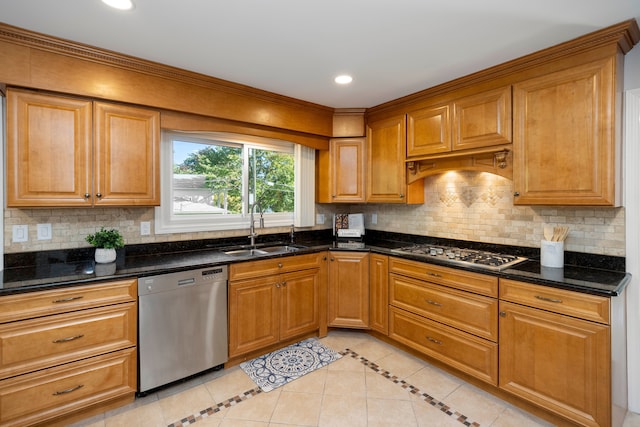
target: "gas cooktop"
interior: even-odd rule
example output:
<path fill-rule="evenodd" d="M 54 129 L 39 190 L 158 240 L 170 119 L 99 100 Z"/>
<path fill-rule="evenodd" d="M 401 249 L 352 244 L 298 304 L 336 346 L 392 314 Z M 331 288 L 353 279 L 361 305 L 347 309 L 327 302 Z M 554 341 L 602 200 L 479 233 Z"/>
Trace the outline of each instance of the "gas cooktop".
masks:
<path fill-rule="evenodd" d="M 392 249 L 396 252 L 418 256 L 430 259 L 437 259 L 447 263 L 499 271 L 513 266 L 519 263 L 527 260 L 527 258 L 484 251 L 452 247 L 423 244 L 425 245 L 416 245 Z"/>

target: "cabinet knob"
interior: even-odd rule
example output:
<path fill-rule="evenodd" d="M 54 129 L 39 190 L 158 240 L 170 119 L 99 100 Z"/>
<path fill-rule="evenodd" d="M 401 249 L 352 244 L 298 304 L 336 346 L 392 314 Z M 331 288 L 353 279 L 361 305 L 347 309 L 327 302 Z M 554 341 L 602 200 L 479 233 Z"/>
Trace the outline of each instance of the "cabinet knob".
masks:
<path fill-rule="evenodd" d="M 520 194 L 517 190 L 515 193 L 514 191 L 514 196 L 516 197 L 520 196 Z"/>
<path fill-rule="evenodd" d="M 330 261 L 333 262 L 334 260 L 333 256 L 331 259 L 330 257 Z"/>
<path fill-rule="evenodd" d="M 283 266 L 283 264 L 282 263 L 278 263 L 278 268 L 282 268 Z"/>
<path fill-rule="evenodd" d="M 283 281 L 281 285 L 283 286 L 281 287 L 286 287 L 287 284 L 285 280 L 284 283 Z"/>
<path fill-rule="evenodd" d="M 101 198 L 102 196 L 102 194 L 101 193 L 97 193 L 96 196 L 96 197 Z"/>
<path fill-rule="evenodd" d="M 280 288 L 281 284 L 280 283 L 276 283 L 275 286 L 276 288 Z"/>
<path fill-rule="evenodd" d="M 404 195 L 402 194 L 399 195 L 400 198 L 404 198 Z"/>
<path fill-rule="evenodd" d="M 84 196 L 85 199 L 89 199 L 90 198 L 90 194 L 89 193 L 85 193 Z"/>
<path fill-rule="evenodd" d="M 500 311 L 499 314 L 500 317 L 506 317 L 506 312 L 504 311 Z"/>
<path fill-rule="evenodd" d="M 327 261 L 327 257 L 325 257 L 327 256 L 323 257 L 323 261 Z"/>

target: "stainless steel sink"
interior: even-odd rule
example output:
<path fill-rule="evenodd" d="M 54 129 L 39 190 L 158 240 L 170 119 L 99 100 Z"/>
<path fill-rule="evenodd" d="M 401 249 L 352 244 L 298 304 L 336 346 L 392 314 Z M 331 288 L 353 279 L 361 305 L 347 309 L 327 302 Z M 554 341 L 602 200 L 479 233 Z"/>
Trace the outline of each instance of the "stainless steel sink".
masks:
<path fill-rule="evenodd" d="M 278 246 L 273 246 L 263 247 L 259 250 L 272 254 L 277 253 L 281 253 L 296 252 L 300 250 L 300 246 L 280 245 L 276 245 Z"/>
<path fill-rule="evenodd" d="M 236 250 L 232 250 L 223 252 L 227 255 L 238 257 L 246 257 L 255 256 L 266 255 L 269 253 L 259 249 L 240 249 Z"/>
<path fill-rule="evenodd" d="M 258 248 L 251 249 L 247 248 L 231 249 L 223 252 L 226 253 L 224 254 L 236 257 L 254 257 L 270 255 L 289 253 L 293 253 L 305 248 L 304 246 L 298 245 L 293 245 L 279 244 L 277 245 L 269 246 L 265 246 Z"/>

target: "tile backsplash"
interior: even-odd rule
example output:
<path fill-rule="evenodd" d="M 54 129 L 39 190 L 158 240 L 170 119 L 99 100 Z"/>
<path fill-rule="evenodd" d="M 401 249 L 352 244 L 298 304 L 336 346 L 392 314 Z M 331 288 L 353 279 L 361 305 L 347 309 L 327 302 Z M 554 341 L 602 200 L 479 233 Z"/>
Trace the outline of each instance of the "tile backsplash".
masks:
<path fill-rule="evenodd" d="M 325 225 L 317 225 L 314 229 L 329 229 L 333 212 L 364 212 L 366 228 L 377 230 L 517 246 L 540 247 L 544 224 L 570 226 L 570 232 L 565 248 L 570 251 L 616 256 L 625 256 L 625 227 L 624 208 L 585 207 L 537 207 L 513 205 L 512 181 L 493 174 L 477 172 L 451 172 L 425 178 L 425 203 L 421 205 L 368 204 L 346 205 L 316 204 L 316 212 L 325 214 Z M 208 232 L 153 235 L 154 208 L 135 208 L 10 209 L 5 209 L 4 250 L 8 253 L 87 247 L 84 237 L 102 226 L 121 229 L 127 244 L 155 243 L 185 240 L 246 236 L 249 231 L 244 229 L 221 232 Z M 21 243 L 12 243 L 12 225 L 25 224 L 29 226 L 29 241 Z M 37 240 L 37 225 L 41 223 L 52 223 L 52 240 Z M 140 221 L 149 221 L 152 225 L 151 236 L 140 236 Z M 267 228 L 264 233 L 281 233 L 290 231 L 288 227 Z M 377 223 L 372 225 L 371 216 L 376 213 Z"/>

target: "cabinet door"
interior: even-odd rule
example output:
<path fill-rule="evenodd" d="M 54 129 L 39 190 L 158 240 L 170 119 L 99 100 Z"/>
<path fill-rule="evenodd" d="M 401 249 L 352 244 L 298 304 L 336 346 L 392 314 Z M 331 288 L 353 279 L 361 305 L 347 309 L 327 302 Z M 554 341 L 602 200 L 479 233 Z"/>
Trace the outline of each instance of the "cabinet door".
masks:
<path fill-rule="evenodd" d="M 609 60 L 580 66 L 525 81 L 514 85 L 514 178 L 515 204 L 570 205 L 613 205 L 617 203 L 616 186 L 617 149 L 615 136 L 616 120 L 615 92 L 616 88 L 616 66 L 614 58 Z"/>
<path fill-rule="evenodd" d="M 160 173 L 159 168 L 160 120 L 158 112 L 141 108 L 96 102 L 95 107 L 95 181 L 94 185 L 95 197 L 94 204 L 99 205 L 138 205 L 151 206 L 160 204 L 160 194 L 159 185 Z"/>
<path fill-rule="evenodd" d="M 388 334 L 388 318 L 389 296 L 389 290 L 388 286 L 389 278 L 388 256 L 371 253 L 369 259 L 370 263 L 369 278 L 370 304 L 370 328 L 386 335 Z"/>
<path fill-rule="evenodd" d="M 92 114 L 90 101 L 19 90 L 8 89 L 7 97 L 7 207 L 75 206 L 90 205 L 92 200 L 84 195 L 91 193 L 91 126 Z"/>
<path fill-rule="evenodd" d="M 602 426 L 610 424 L 611 414 L 610 330 L 608 326 L 506 302 L 500 301 L 500 335 L 499 346 L 500 360 L 499 387 L 553 411 L 581 425 Z"/>
<path fill-rule="evenodd" d="M 338 138 L 330 140 L 328 151 L 318 151 L 316 158 L 316 202 L 321 203 L 348 202 L 365 202 L 365 148 L 366 140 L 362 138 Z"/>
<path fill-rule="evenodd" d="M 366 201 L 382 203 L 424 203 L 424 180 L 417 181 L 408 186 L 406 176 L 405 158 L 406 140 L 406 128 L 404 115 L 392 118 L 368 123 L 367 130 Z"/>
<path fill-rule="evenodd" d="M 260 278 L 230 282 L 229 289 L 229 358 L 233 357 L 277 343 L 279 339 L 279 291 L 280 281 L 279 274 Z"/>
<path fill-rule="evenodd" d="M 455 101 L 453 109 L 453 139 L 452 150 L 463 150 L 511 143 L 512 139 L 511 94 L 511 86 L 501 88 L 466 97 Z"/>
<path fill-rule="evenodd" d="M 280 339 L 282 340 L 316 330 L 319 325 L 319 292 L 320 288 L 319 275 L 319 269 L 312 269 L 292 273 L 282 274 L 280 284 L 281 303 L 280 320 Z"/>
<path fill-rule="evenodd" d="M 344 327 L 365 328 L 369 327 L 369 254 L 360 252 L 330 252 L 329 257 L 329 284 L 328 307 L 328 326 Z"/>
<path fill-rule="evenodd" d="M 410 112 L 407 115 L 408 128 L 407 131 L 407 158 L 423 156 L 447 152 L 451 151 L 452 147 L 450 118 L 450 109 L 449 105 L 430 107 Z"/>

